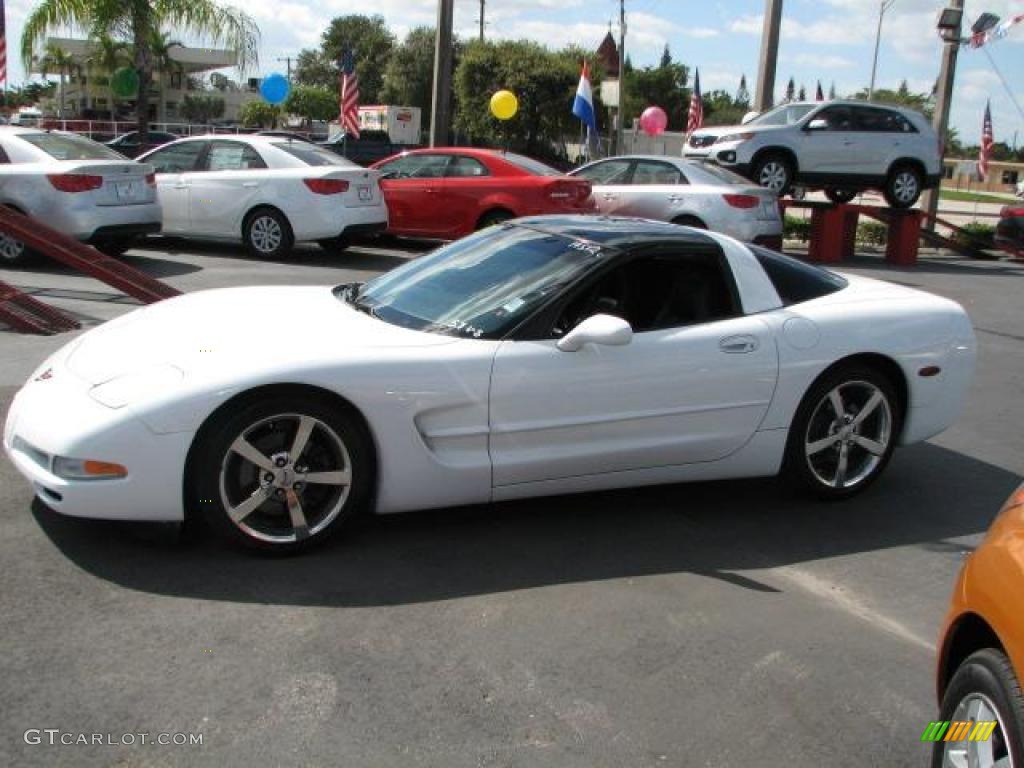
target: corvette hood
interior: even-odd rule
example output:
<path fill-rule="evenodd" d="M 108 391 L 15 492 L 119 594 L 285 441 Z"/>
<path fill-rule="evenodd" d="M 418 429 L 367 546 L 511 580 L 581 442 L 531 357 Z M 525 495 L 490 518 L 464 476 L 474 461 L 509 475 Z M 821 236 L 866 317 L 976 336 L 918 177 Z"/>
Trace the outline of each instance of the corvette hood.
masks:
<path fill-rule="evenodd" d="M 330 287 L 267 286 L 202 291 L 166 300 L 130 313 L 90 331 L 73 344 L 64 364 L 73 374 L 95 385 L 131 372 L 167 364 L 187 373 L 194 370 L 241 366 L 251 370 L 263 361 L 275 367 L 338 359 L 368 348 L 422 347 L 451 343 L 453 338 L 404 329 L 356 311 L 332 294 Z"/>

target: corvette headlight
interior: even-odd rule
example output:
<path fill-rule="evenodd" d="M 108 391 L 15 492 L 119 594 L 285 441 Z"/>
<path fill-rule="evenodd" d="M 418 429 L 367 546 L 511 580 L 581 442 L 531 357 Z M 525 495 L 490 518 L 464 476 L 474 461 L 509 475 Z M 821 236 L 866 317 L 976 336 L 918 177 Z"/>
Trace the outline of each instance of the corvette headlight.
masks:
<path fill-rule="evenodd" d="M 122 465 L 111 462 L 89 459 L 78 459 L 56 456 L 53 461 L 53 474 L 65 479 L 74 480 L 89 480 L 118 478 L 127 476 L 127 469 Z"/>
<path fill-rule="evenodd" d="M 112 409 L 118 409 L 138 400 L 147 394 L 165 391 L 177 385 L 184 377 L 184 371 L 172 365 L 158 365 L 125 374 L 95 386 L 89 392 L 92 399 Z"/>
<path fill-rule="evenodd" d="M 740 142 L 748 140 L 754 137 L 756 133 L 750 132 L 746 132 L 744 133 L 737 133 L 724 135 L 718 138 L 716 143 L 721 143 Z"/>

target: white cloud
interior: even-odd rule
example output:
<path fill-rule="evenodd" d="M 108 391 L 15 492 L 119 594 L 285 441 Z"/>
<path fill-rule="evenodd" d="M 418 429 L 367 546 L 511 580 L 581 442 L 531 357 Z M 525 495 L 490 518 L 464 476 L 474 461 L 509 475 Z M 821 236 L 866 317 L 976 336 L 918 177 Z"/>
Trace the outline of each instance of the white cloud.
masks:
<path fill-rule="evenodd" d="M 838 69 L 847 68 L 855 66 L 856 62 L 848 58 L 835 55 L 825 55 L 805 53 L 800 53 L 793 55 L 784 55 L 780 56 L 780 61 L 784 62 L 813 68 L 832 69 Z"/>

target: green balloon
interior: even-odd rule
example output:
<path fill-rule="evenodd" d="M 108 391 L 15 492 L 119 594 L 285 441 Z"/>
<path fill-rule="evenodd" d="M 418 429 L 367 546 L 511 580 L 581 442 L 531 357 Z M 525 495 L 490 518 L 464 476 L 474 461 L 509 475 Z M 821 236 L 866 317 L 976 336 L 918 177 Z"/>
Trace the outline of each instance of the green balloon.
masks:
<path fill-rule="evenodd" d="M 139 78 L 137 73 L 133 68 L 127 67 L 123 67 L 116 70 L 113 74 L 110 81 L 110 86 L 114 95 L 121 98 L 129 98 L 134 97 L 137 93 L 139 85 Z"/>

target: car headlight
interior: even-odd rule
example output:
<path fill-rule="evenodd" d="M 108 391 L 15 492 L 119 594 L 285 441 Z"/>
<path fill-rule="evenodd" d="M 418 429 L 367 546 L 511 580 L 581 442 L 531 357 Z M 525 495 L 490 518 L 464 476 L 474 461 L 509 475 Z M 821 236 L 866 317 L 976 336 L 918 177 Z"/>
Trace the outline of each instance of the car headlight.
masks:
<path fill-rule="evenodd" d="M 53 459 L 53 473 L 59 477 L 70 480 L 91 480 L 121 478 L 127 476 L 127 469 L 122 465 L 111 462 L 91 459 L 80 459 L 57 456 Z"/>
<path fill-rule="evenodd" d="M 184 377 L 184 371 L 172 365 L 158 365 L 128 373 L 92 387 L 89 393 L 92 399 L 112 409 L 121 408 L 140 399 L 145 395 L 165 391 L 177 385 Z"/>
<path fill-rule="evenodd" d="M 738 133 L 723 135 L 717 139 L 716 143 L 722 144 L 720 143 L 740 142 L 748 140 L 754 137 L 756 133 L 750 132 L 746 132 L 744 133 Z"/>

